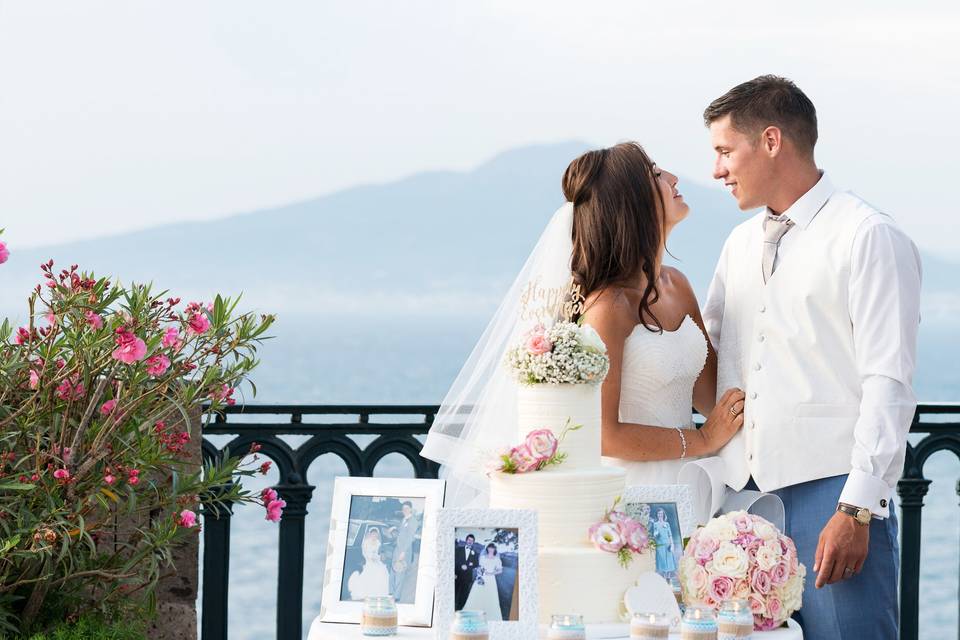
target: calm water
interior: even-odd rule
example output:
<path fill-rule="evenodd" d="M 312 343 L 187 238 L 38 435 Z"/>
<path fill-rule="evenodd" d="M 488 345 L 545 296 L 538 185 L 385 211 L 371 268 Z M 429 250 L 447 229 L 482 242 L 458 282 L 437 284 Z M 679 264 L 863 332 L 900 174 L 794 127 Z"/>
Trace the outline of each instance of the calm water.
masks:
<path fill-rule="evenodd" d="M 255 401 L 275 403 L 438 403 L 482 330 L 484 318 L 421 318 L 341 319 L 325 316 L 314 318 L 281 317 L 274 332 L 279 337 L 262 348 L 262 363 L 255 376 L 259 392 Z M 953 455 L 942 452 L 929 461 L 925 474 L 934 480 L 924 509 L 921 589 L 921 637 L 932 640 L 957 638 L 957 618 L 960 515 L 955 488 L 960 466 Z M 238 508 L 232 524 L 229 621 L 231 638 L 273 638 L 275 633 L 278 528 L 264 521 L 262 508 Z M 316 487 L 307 518 L 307 542 L 303 610 L 304 638 L 319 609 L 333 477 L 347 474 L 343 462 L 329 454 L 317 460 L 308 472 L 308 481 Z M 935 320 L 924 324 L 915 386 L 919 399 L 926 401 L 960 401 L 960 327 Z M 412 477 L 411 465 L 396 453 L 382 460 L 376 471 L 377 476 Z M 250 488 L 256 490 L 279 481 L 275 471 Z M 303 439 L 290 437 L 289 443 L 296 446 Z M 357 439 L 362 446 L 371 439 Z"/>

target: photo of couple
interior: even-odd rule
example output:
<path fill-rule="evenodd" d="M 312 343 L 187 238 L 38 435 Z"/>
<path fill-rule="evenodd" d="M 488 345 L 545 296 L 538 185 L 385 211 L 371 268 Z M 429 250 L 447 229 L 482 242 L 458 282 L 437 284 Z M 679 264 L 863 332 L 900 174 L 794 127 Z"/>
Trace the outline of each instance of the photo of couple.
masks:
<path fill-rule="evenodd" d="M 455 611 L 467 610 L 484 612 L 488 621 L 515 621 L 519 619 L 518 593 L 516 589 L 518 581 L 518 556 L 517 552 L 518 530 L 506 528 L 455 528 Z"/>
<path fill-rule="evenodd" d="M 650 539 L 655 544 L 655 571 L 670 583 L 676 581 L 680 559 L 683 549 L 678 513 L 676 504 L 671 502 L 662 503 L 628 503 L 625 508 L 628 515 L 635 519 L 648 530 Z"/>
<path fill-rule="evenodd" d="M 343 582 L 341 586 L 341 600 L 363 601 L 366 597 L 392 595 L 399 604 L 412 604 L 415 600 L 420 554 L 420 545 L 424 498 L 407 498 L 364 496 L 354 496 L 351 501 L 349 526 L 344 561 Z"/>

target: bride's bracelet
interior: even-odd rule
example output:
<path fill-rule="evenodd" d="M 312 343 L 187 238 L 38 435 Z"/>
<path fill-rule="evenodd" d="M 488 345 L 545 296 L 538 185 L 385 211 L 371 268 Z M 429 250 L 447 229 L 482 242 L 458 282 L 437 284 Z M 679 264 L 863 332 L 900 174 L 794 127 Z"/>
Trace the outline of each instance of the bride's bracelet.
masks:
<path fill-rule="evenodd" d="M 682 449 L 680 457 L 681 460 L 685 458 L 687 453 L 687 444 L 685 436 L 683 429 L 679 427 L 675 427 L 680 437 Z"/>

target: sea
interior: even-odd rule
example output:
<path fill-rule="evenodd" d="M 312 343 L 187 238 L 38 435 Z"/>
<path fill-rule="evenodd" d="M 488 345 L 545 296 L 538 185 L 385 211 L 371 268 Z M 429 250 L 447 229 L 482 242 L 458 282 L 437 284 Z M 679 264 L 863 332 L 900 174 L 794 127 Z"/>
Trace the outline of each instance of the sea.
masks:
<path fill-rule="evenodd" d="M 326 312 L 313 315 L 280 315 L 272 333 L 276 336 L 259 349 L 260 364 L 252 376 L 258 392 L 255 398 L 245 385 L 243 401 L 251 403 L 368 404 L 438 404 L 470 352 L 487 321 L 479 314 L 431 316 L 404 312 L 357 316 Z M 931 457 L 924 471 L 933 481 L 925 502 L 923 520 L 920 637 L 929 640 L 955 640 L 958 636 L 958 584 L 960 580 L 960 510 L 958 504 L 960 465 L 955 455 L 943 451 Z M 263 509 L 249 504 L 235 509 L 232 525 L 229 595 L 229 637 L 234 640 L 275 638 L 277 591 L 278 526 L 265 521 Z M 304 639 L 320 608 L 325 553 L 334 477 L 348 474 L 343 461 L 329 454 L 317 459 L 308 471 L 308 481 L 316 487 L 306 520 L 306 543 L 302 616 Z M 960 322 L 944 315 L 923 322 L 914 386 L 919 400 L 929 402 L 960 402 Z M 374 471 L 378 477 L 413 477 L 411 464 L 397 453 L 384 458 Z M 279 481 L 275 469 L 266 476 L 246 483 L 254 492 Z M 294 447 L 306 438 L 290 436 L 287 441 Z M 217 445 L 224 444 L 228 436 L 210 438 Z M 373 437 L 357 437 L 361 447 Z"/>

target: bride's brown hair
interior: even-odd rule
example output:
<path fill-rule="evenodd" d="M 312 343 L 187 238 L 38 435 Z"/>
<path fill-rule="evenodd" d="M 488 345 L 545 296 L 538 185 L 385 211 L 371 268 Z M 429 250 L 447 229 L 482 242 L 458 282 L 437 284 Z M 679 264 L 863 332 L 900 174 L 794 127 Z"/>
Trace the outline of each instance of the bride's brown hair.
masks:
<path fill-rule="evenodd" d="M 569 164 L 563 176 L 562 187 L 566 199 L 574 205 L 571 269 L 575 280 L 581 287 L 585 297 L 611 286 L 631 286 L 642 273 L 646 282 L 640 304 L 640 318 L 646 327 L 650 320 L 660 332 L 663 326 L 649 308 L 660 298 L 656 282 L 656 262 L 662 243 L 663 215 L 665 208 L 661 192 L 656 187 L 656 171 L 653 163 L 639 144 L 627 142 L 605 149 L 586 152 Z"/>

